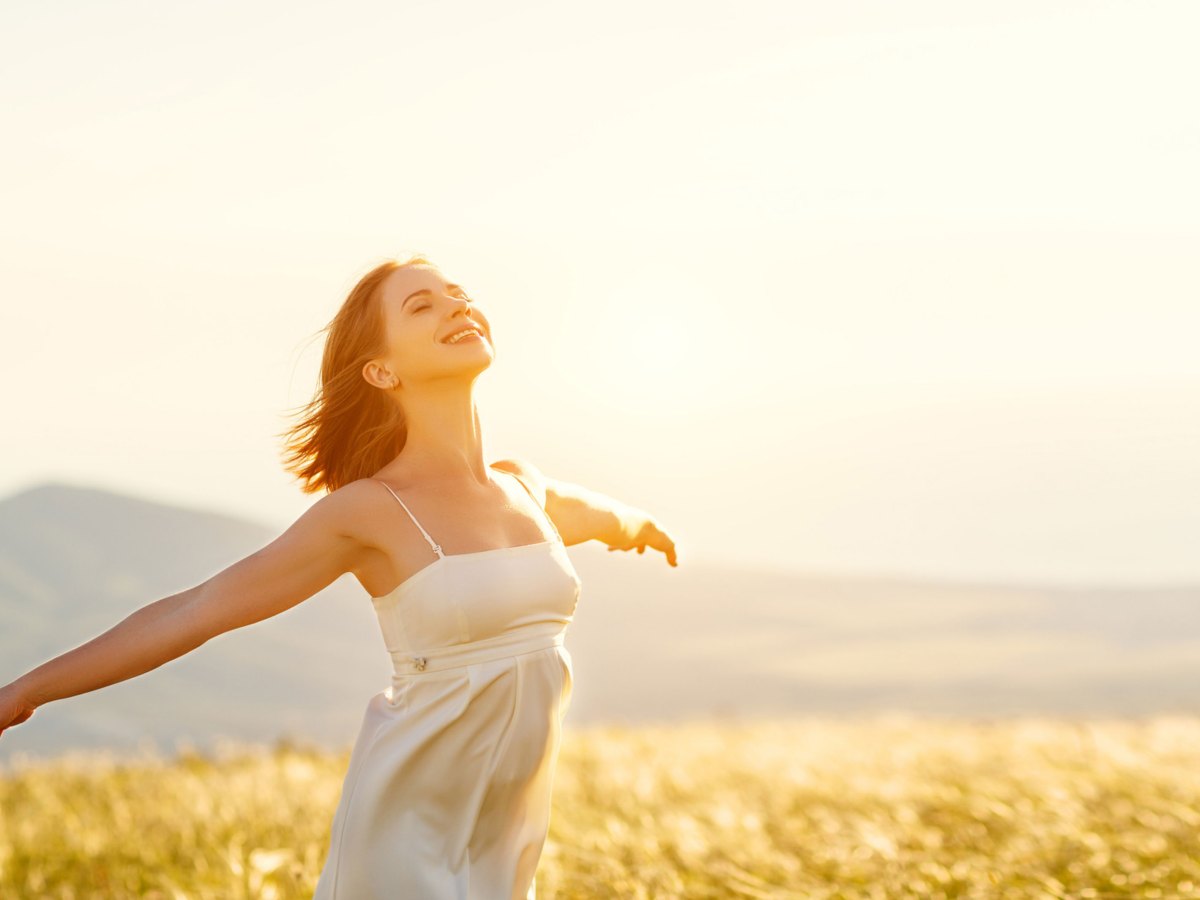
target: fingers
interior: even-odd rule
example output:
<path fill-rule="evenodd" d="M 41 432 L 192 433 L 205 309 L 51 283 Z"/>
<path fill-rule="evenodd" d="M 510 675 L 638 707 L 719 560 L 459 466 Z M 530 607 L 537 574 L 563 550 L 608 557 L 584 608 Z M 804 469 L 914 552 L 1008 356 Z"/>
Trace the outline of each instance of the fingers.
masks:
<path fill-rule="evenodd" d="M 674 567 L 678 567 L 678 557 L 676 547 L 673 542 L 668 542 L 665 548 L 654 548 L 657 549 L 662 549 L 666 556 L 668 563 Z M 606 549 L 610 552 L 620 550 L 629 550 L 634 548 L 631 547 L 608 546 Z M 637 551 L 639 555 L 644 555 L 648 545 L 644 543 L 636 546 Z"/>

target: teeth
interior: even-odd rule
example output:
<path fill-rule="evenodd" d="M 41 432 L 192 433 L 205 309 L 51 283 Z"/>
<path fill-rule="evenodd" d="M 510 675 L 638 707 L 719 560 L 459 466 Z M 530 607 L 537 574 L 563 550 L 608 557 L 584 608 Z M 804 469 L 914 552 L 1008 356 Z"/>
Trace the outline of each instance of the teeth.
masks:
<path fill-rule="evenodd" d="M 468 336 L 479 333 L 473 328 L 468 328 L 461 332 L 457 333 L 446 341 L 448 343 L 455 343 Z"/>

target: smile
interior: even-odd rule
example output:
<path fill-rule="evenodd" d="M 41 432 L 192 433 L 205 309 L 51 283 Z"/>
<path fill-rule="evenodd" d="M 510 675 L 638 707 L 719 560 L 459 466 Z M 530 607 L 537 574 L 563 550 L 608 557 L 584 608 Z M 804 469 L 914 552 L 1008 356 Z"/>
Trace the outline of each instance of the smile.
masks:
<path fill-rule="evenodd" d="M 477 332 L 473 330 L 468 330 L 456 335 L 445 342 L 449 344 L 456 344 L 475 341 L 476 342 L 482 341 L 482 336 Z"/>

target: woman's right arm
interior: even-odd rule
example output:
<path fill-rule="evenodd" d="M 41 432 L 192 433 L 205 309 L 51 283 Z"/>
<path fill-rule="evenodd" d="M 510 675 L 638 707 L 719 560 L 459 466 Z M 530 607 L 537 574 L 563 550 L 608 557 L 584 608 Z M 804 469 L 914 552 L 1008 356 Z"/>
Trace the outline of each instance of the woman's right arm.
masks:
<path fill-rule="evenodd" d="M 34 708 L 51 701 L 85 693 L 141 675 L 195 649 L 217 635 L 272 617 L 311 597 L 345 573 L 356 570 L 367 548 L 356 526 L 363 520 L 364 482 L 352 483 L 319 499 L 275 540 L 196 586 L 145 605 L 96 638 L 37 667 L 0 690 L 0 730 L 28 719 Z"/>

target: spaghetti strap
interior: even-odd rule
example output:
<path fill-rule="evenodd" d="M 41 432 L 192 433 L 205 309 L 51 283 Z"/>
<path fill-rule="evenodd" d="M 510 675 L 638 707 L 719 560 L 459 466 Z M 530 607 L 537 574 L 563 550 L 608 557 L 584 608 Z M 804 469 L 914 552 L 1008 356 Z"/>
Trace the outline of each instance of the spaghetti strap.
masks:
<path fill-rule="evenodd" d="M 563 543 L 562 538 L 555 524 L 541 504 L 525 482 L 514 473 L 501 469 L 496 471 L 502 471 L 514 477 L 522 486 L 531 497 L 542 516 L 549 524 L 559 542 Z"/>
<path fill-rule="evenodd" d="M 425 530 L 401 499 L 390 486 L 378 479 L 371 479 L 378 481 L 385 487 L 400 504 L 405 511 L 416 526 L 421 532 L 439 558 L 444 556 L 442 549 L 431 537 Z"/>

